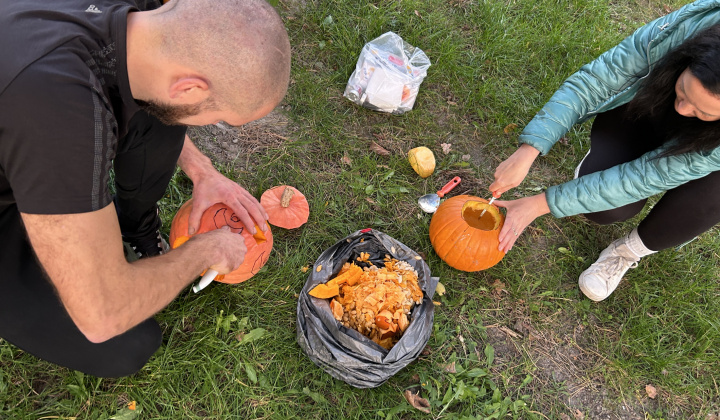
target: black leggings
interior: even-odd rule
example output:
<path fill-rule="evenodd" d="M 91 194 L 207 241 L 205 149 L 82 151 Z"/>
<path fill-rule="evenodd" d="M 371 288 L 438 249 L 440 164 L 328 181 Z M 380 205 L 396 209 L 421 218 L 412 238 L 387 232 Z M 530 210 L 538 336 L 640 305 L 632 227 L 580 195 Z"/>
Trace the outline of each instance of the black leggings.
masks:
<path fill-rule="evenodd" d="M 680 245 L 691 240 L 720 222 L 720 172 L 713 172 L 706 176 L 692 181 L 667 191 L 654 206 L 638 226 L 638 234 L 648 249 L 658 251 Z M 579 172 L 579 176 L 603 170 L 636 159 L 661 145 L 661 138 L 658 134 L 659 128 L 650 122 L 626 119 L 624 106 L 598 115 L 593 124 L 590 137 L 592 149 L 582 163 Z M 640 213 L 647 201 L 646 199 L 614 209 L 583 215 L 590 220 L 600 224 L 608 224 L 629 219 Z"/>
<path fill-rule="evenodd" d="M 12 206 L 0 211 L 0 236 L 6 245 L 0 256 L 0 337 L 25 351 L 49 362 L 100 377 L 120 377 L 136 373 L 160 346 L 162 341 L 161 329 L 155 319 L 149 319 L 125 333 L 99 344 L 88 341 L 72 321 L 37 261 L 28 240 L 17 207 Z M 139 114 L 131 122 L 131 133 L 120 142 L 120 149 L 115 160 L 116 180 L 123 184 L 121 203 L 126 212 L 126 223 L 136 224 L 149 214 L 154 214 L 156 202 L 161 198 L 173 173 L 184 139 L 185 127 L 164 127 L 145 114 Z"/>

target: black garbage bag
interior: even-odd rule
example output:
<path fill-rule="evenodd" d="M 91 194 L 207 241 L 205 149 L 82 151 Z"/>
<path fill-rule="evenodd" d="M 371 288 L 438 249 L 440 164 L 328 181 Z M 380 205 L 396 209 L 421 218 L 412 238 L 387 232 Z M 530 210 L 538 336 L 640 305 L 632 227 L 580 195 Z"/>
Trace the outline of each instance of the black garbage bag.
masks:
<path fill-rule="evenodd" d="M 371 388 L 379 386 L 418 357 L 426 345 L 432 332 L 434 309 L 432 298 L 439 279 L 431 276 L 428 265 L 416 252 L 384 233 L 370 229 L 365 229 L 356 232 L 341 240 L 321 254 L 299 296 L 297 312 L 297 339 L 301 348 L 314 363 L 332 376 L 358 388 Z M 370 253 L 370 260 L 375 266 L 383 267 L 385 255 L 410 264 L 418 273 L 418 283 L 424 293 L 422 304 L 414 306 L 409 318 L 410 324 L 398 342 L 388 351 L 357 331 L 344 326 L 333 317 L 328 300 L 312 297 L 307 293 L 317 285 L 326 282 L 335 276 L 346 262 L 355 261 L 361 252 Z"/>

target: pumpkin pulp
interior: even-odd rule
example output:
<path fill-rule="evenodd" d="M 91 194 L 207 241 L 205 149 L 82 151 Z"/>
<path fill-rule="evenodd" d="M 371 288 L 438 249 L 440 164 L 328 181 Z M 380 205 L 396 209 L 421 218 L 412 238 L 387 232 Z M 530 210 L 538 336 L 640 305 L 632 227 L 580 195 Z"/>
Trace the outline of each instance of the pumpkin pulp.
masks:
<path fill-rule="evenodd" d="M 500 220 L 499 213 L 496 207 L 483 202 L 468 200 L 463 206 L 461 210 L 462 217 L 469 226 L 478 229 L 486 231 L 491 231 L 499 228 Z M 484 209 L 488 210 L 480 217 Z"/>

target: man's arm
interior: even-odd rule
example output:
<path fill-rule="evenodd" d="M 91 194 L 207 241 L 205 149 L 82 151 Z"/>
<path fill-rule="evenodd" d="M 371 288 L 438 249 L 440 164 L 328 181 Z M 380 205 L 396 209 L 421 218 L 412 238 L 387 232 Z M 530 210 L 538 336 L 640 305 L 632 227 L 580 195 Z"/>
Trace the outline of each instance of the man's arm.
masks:
<path fill-rule="evenodd" d="M 150 317 L 169 304 L 174 297 L 206 268 L 211 267 L 222 273 L 230 272 L 241 264 L 245 253 L 244 238 L 227 230 L 219 230 L 196 236 L 181 247 L 164 255 L 127 264 L 123 253 L 121 235 L 113 204 L 98 211 L 78 214 L 56 215 L 21 214 L 31 243 L 39 260 L 57 291 L 67 311 L 81 332 L 92 342 L 102 342 L 126 331 Z"/>
<path fill-rule="evenodd" d="M 193 182 L 193 207 L 189 217 L 189 233 L 193 234 L 200 224 L 202 213 L 211 206 L 217 203 L 225 203 L 230 207 L 252 234 L 256 233 L 256 224 L 264 232 L 267 228 L 267 214 L 256 198 L 235 182 L 225 177 L 214 168 L 209 158 L 203 155 L 186 134 L 182 152 L 177 163 Z"/>

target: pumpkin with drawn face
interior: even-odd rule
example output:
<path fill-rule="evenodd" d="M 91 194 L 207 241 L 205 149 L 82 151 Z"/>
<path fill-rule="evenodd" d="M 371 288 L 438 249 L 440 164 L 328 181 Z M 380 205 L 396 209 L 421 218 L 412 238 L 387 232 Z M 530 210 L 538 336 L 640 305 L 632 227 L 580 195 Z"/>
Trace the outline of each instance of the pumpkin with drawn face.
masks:
<path fill-rule="evenodd" d="M 201 222 L 196 234 L 208 232 L 228 225 L 232 232 L 240 234 L 244 237 L 247 250 L 244 261 L 239 268 L 227 274 L 217 276 L 215 280 L 224 283 L 240 283 L 254 276 L 266 264 L 273 245 L 273 240 L 270 226 L 264 233 L 256 226 L 257 233 L 253 236 L 247 229 L 228 205 L 219 202 L 207 209 L 202 215 Z M 174 249 L 186 242 L 192 235 L 188 235 L 188 225 L 189 215 L 192 208 L 192 198 L 181 206 L 172 222 L 170 233 L 170 246 Z"/>

